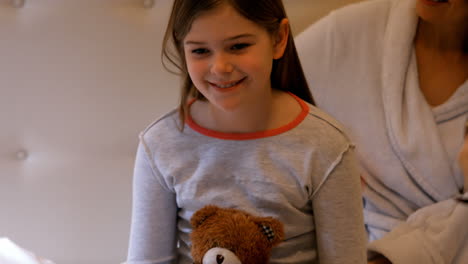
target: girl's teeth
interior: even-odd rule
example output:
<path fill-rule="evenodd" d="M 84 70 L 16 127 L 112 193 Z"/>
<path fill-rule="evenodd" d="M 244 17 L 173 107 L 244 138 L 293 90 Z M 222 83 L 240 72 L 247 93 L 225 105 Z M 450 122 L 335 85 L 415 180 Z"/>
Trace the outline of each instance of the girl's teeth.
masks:
<path fill-rule="evenodd" d="M 234 82 L 230 84 L 225 85 L 221 85 L 217 84 L 218 87 L 221 88 L 229 88 L 233 86 L 234 86 L 240 82 L 241 81 L 237 81 L 235 82 Z"/>

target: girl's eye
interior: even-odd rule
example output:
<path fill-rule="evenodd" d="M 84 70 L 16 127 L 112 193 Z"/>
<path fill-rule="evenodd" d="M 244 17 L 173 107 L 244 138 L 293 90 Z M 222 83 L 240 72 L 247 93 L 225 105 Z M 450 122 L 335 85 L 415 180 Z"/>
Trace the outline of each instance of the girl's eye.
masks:
<path fill-rule="evenodd" d="M 203 48 L 198 48 L 200 49 L 195 49 L 191 51 L 191 53 L 200 55 L 205 54 L 209 52 L 208 50 Z"/>
<path fill-rule="evenodd" d="M 246 48 L 250 46 L 251 46 L 251 44 L 245 43 L 238 43 L 240 44 L 236 44 L 231 47 L 231 50 L 241 50 Z"/>

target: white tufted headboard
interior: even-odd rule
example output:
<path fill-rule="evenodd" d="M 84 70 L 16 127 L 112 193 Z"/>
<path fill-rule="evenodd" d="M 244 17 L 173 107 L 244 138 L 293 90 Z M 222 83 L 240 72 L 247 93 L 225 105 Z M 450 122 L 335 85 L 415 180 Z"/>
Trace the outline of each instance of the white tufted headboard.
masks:
<path fill-rule="evenodd" d="M 14 8 L 9 1 L 0 0 L 0 236 L 6 236 L 21 246 L 53 260 L 57 263 L 90 264 L 118 263 L 125 260 L 128 240 L 131 200 L 131 176 L 138 133 L 154 118 L 177 102 L 177 79 L 163 71 L 159 64 L 161 35 L 169 12 L 170 1 L 158 1 L 157 8 L 144 8 L 142 1 L 114 0 L 27 0 L 22 8 Z"/>
<path fill-rule="evenodd" d="M 122 262 L 126 257 L 131 209 L 131 180 L 138 133 L 155 118 L 177 104 L 178 78 L 164 71 L 160 62 L 161 41 L 172 1 L 156 0 L 153 7 L 144 7 L 152 0 L 25 0 L 24 6 L 14 6 L 22 0 L 0 0 L 0 237 L 7 237 L 21 246 L 60 264 L 101 264 Z M 320 14 L 324 14 L 329 8 L 351 1 L 311 0 L 285 0 L 294 30 L 301 31 Z"/>

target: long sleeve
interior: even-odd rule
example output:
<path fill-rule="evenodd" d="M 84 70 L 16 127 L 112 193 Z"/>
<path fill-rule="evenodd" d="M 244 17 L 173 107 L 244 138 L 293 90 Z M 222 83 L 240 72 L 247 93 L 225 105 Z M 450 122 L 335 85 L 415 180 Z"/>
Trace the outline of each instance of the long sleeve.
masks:
<path fill-rule="evenodd" d="M 468 218 L 468 204 L 459 202 L 453 199 L 449 199 L 420 209 L 414 213 L 403 223 L 399 225 L 381 239 L 374 241 L 369 244 L 369 250 L 375 252 L 385 255 L 392 263 L 420 263 L 435 264 L 450 263 L 457 264 L 466 263 L 468 251 L 468 226 L 466 222 Z"/>
<path fill-rule="evenodd" d="M 175 198 L 175 194 L 162 185 L 155 167 L 151 165 L 151 161 L 144 143 L 140 143 L 137 154 L 135 164 L 133 184 L 133 205 L 130 237 L 127 264 L 164 264 L 175 263 L 176 259 L 176 230 L 177 208 Z"/>
<path fill-rule="evenodd" d="M 360 179 L 356 161 L 351 145 L 337 160 L 336 165 L 332 170 L 324 183 L 313 198 L 314 217 L 317 231 L 317 242 L 319 251 L 319 259 L 321 264 L 342 263 L 366 263 L 366 242 L 364 225 L 363 221 Z"/>

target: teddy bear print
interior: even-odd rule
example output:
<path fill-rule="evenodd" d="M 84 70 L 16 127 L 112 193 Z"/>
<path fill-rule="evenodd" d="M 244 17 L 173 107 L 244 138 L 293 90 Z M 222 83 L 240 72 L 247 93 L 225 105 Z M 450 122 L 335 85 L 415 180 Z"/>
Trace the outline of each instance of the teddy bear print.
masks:
<path fill-rule="evenodd" d="M 278 220 L 271 217 L 257 217 L 237 209 L 223 208 L 212 205 L 208 205 L 197 211 L 191 218 L 191 224 L 193 228 L 191 235 L 191 254 L 195 264 L 268 264 L 272 248 L 280 243 L 284 237 L 283 224 Z"/>

